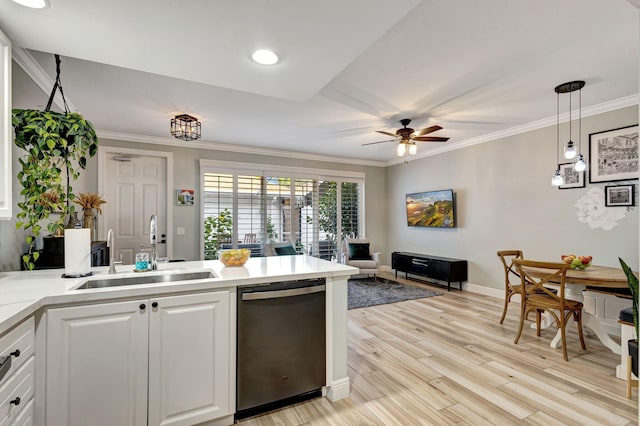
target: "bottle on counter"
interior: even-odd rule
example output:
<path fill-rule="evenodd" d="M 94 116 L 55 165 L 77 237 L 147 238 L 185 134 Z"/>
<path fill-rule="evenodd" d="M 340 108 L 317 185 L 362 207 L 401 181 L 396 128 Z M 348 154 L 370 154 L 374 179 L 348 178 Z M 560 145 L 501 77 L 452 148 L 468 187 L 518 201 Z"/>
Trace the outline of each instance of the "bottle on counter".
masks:
<path fill-rule="evenodd" d="M 145 246 L 141 245 L 140 252 L 136 253 L 135 258 L 135 270 L 139 272 L 149 270 L 149 253 L 144 251 L 144 247 Z"/>

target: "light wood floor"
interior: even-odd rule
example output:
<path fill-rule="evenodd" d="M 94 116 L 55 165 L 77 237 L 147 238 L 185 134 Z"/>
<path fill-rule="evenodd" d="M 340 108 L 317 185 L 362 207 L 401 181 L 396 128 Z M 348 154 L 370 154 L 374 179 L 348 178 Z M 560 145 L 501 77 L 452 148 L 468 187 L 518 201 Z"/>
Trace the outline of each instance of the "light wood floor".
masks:
<path fill-rule="evenodd" d="M 498 323 L 502 309 L 502 300 L 466 292 L 453 291 L 448 293 L 440 287 L 443 296 L 351 310 L 348 314 L 348 362 L 351 391 L 350 398 L 334 402 L 321 398 L 241 421 L 242 426 L 267 425 L 333 424 L 338 425 L 441 425 L 453 424 L 488 425 L 530 424 L 535 425 L 618 425 L 637 424 L 637 390 L 633 391 L 633 400 L 625 398 L 625 381 L 615 378 L 615 368 L 620 358 L 602 345 L 595 337 L 586 336 L 587 352 L 581 351 L 573 321 L 568 336 L 569 362 L 564 362 L 560 349 L 550 349 L 549 344 L 557 329 L 543 330 L 541 338 L 535 337 L 535 330 L 526 328 L 518 345 L 513 344 L 519 313 L 519 305 L 513 303 L 503 325 Z"/>

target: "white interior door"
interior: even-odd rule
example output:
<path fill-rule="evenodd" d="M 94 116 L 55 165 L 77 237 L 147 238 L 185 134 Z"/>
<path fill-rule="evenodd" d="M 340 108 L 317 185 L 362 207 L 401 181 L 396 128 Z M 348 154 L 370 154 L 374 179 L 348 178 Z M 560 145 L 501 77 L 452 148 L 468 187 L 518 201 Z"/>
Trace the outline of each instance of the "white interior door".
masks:
<path fill-rule="evenodd" d="M 113 229 L 115 240 L 115 258 L 119 259 L 121 255 L 125 265 L 134 263 L 135 253 L 139 252 L 141 245 L 150 248 L 149 227 L 151 214 L 156 214 L 158 221 L 158 244 L 157 248 L 158 258 L 167 256 L 166 238 L 167 230 L 167 158 L 151 156 L 107 153 L 105 157 L 104 190 L 106 227 L 103 229 Z"/>

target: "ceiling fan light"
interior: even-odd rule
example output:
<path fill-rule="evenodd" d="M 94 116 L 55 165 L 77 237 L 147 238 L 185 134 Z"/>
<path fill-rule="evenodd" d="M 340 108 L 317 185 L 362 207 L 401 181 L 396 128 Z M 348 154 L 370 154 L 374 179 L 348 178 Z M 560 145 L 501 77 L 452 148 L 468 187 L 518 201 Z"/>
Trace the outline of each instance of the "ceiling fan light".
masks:
<path fill-rule="evenodd" d="M 555 171 L 551 181 L 552 186 L 558 187 L 564 184 L 564 180 L 561 174 L 559 169 L 555 169 L 557 170 Z"/>
<path fill-rule="evenodd" d="M 573 141 L 569 140 L 567 144 L 564 149 L 564 155 L 565 159 L 569 159 L 570 160 L 575 158 L 577 154 Z"/>
<path fill-rule="evenodd" d="M 406 144 L 403 142 L 399 142 L 397 148 L 397 156 L 401 157 L 405 155 L 406 155 L 407 150 L 406 148 Z"/>
<path fill-rule="evenodd" d="M 417 147 L 415 143 L 413 143 L 409 145 L 409 149 L 408 151 L 409 155 L 416 155 L 417 153 Z"/>

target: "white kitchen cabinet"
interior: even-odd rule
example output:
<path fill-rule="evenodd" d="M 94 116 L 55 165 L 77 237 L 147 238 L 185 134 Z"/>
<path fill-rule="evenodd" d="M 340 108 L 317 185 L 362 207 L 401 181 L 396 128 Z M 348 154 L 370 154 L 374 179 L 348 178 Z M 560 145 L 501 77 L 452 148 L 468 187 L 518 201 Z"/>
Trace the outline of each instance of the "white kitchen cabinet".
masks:
<path fill-rule="evenodd" d="M 84 426 L 147 425 L 147 390 L 148 308 L 148 300 L 51 309 L 47 313 L 46 392 L 46 425 Z"/>
<path fill-rule="evenodd" d="M 216 419 L 233 414 L 230 397 L 232 386 L 230 371 L 231 347 L 229 290 L 215 292 L 51 309 L 47 313 L 46 392 L 46 425 L 189 425 Z"/>
<path fill-rule="evenodd" d="M 0 29 L 0 220 L 5 219 L 11 219 L 12 215 L 12 162 L 12 143 L 13 135 L 11 115 L 12 108 L 11 103 L 12 98 L 11 91 L 11 69 L 12 63 L 11 42 Z"/>
<path fill-rule="evenodd" d="M 34 319 L 31 317 L 9 331 L 0 338 L 0 356 L 9 367 L 0 378 L 0 426 L 7 426 L 25 418 L 25 410 L 32 410 L 33 403 L 35 368 Z M 27 417 L 33 418 L 27 414 Z"/>
<path fill-rule="evenodd" d="M 212 293 L 178 296 L 156 300 L 158 305 L 152 309 L 149 327 L 149 425 L 191 425 L 234 413 L 230 403 L 230 343 L 229 291 Z"/>

